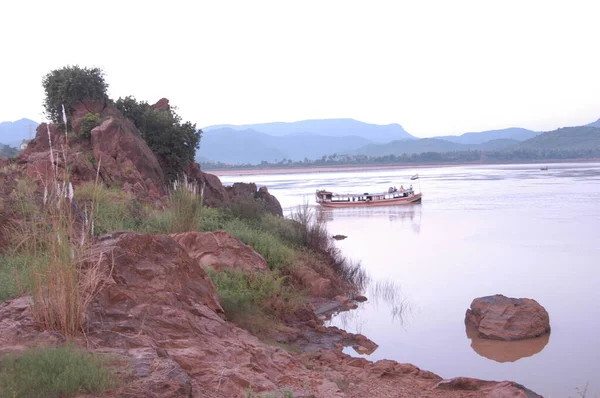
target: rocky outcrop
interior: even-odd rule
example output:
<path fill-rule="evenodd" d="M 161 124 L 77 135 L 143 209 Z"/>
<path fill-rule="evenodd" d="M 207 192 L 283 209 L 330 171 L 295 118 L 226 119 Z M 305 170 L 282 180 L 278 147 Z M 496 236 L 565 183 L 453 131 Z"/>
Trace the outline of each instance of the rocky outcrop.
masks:
<path fill-rule="evenodd" d="M 193 163 L 186 168 L 185 172 L 189 179 L 198 184 L 198 186 L 204 187 L 204 204 L 209 207 L 222 207 L 230 202 L 229 194 L 218 177 L 212 174 L 202 172 L 198 163 Z"/>
<path fill-rule="evenodd" d="M 70 169 L 70 179 L 75 185 L 83 181 L 95 181 L 98 164 L 100 167 L 99 176 L 108 186 L 119 184 L 124 189 L 136 193 L 137 197 L 159 198 L 166 193 L 164 175 L 156 157 L 142 138 L 134 124 L 123 116 L 113 104 L 102 101 L 85 101 L 74 106 L 72 121 L 72 128 L 78 132 L 83 118 L 88 113 L 98 113 L 102 124 L 91 131 L 91 144 L 80 140 L 73 143 L 69 142 L 64 132 L 56 125 L 43 123 L 38 126 L 35 138 L 19 156 L 19 163 L 27 174 L 38 179 L 48 180 L 54 169 L 58 167 L 60 177 L 65 166 L 65 160 Z M 53 161 L 50 160 L 50 140 L 52 144 Z"/>
<path fill-rule="evenodd" d="M 268 270 L 268 265 L 264 258 L 250 247 L 246 245 L 236 238 L 223 231 L 216 231 L 202 233 L 194 232 L 190 232 L 175 234 L 171 235 L 175 241 L 181 245 L 187 252 L 190 257 L 198 261 L 202 266 L 213 268 L 217 270 L 230 269 L 235 269 L 245 271 L 263 271 Z"/>
<path fill-rule="evenodd" d="M 91 140 L 93 153 L 96 164 L 100 164 L 100 174 L 105 183 L 112 185 L 115 181 L 121 183 L 126 190 L 132 190 L 135 185 L 141 186 L 146 193 L 153 197 L 158 197 L 165 194 L 165 179 L 161 168 L 155 155 L 142 138 L 140 132 L 131 121 L 124 117 L 116 107 L 110 103 L 106 104 L 101 101 L 86 101 L 86 102 L 75 105 L 73 115 L 74 123 L 73 127 L 77 129 L 80 122 L 87 113 L 98 113 L 102 124 L 91 131 Z"/>
<path fill-rule="evenodd" d="M 195 182 L 200 186 L 204 186 L 204 204 L 210 207 L 226 207 L 237 199 L 247 197 L 263 201 L 265 205 L 265 210 L 275 215 L 284 216 L 281 205 L 275 196 L 271 195 L 265 186 L 258 189 L 255 183 L 235 183 L 231 186 L 225 187 L 217 176 L 200 171 L 200 167 L 196 162 L 187 167 L 185 171 L 189 179 Z"/>
<path fill-rule="evenodd" d="M 538 337 L 550 332 L 549 316 L 546 310 L 534 300 L 525 298 L 510 298 L 498 294 L 498 295 L 482 297 L 475 299 L 466 313 L 465 322 L 472 324 L 478 331 L 479 337 L 500 340 L 519 340 Z"/>
<path fill-rule="evenodd" d="M 226 187 L 226 189 L 232 202 L 239 198 L 248 197 L 264 201 L 266 211 L 274 215 L 283 216 L 283 212 L 279 201 L 272 195 L 268 191 L 267 187 L 264 186 L 257 190 L 257 187 L 255 183 L 244 183 L 238 182 Z"/>
<path fill-rule="evenodd" d="M 270 213 L 279 216 L 283 216 L 282 208 L 280 202 L 276 198 L 276 197 L 270 194 L 266 186 L 261 186 L 258 190 L 255 195 L 255 199 L 263 200 L 265 203 L 265 210 Z"/>

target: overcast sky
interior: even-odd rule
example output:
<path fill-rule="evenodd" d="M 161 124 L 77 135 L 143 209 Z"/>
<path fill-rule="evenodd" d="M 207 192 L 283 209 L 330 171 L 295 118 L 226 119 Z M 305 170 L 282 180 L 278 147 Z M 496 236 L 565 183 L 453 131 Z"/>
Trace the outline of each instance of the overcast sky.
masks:
<path fill-rule="evenodd" d="M 234 124 L 346 117 L 379 124 L 400 123 L 409 133 L 423 137 L 516 126 L 539 130 L 589 123 L 600 118 L 600 44 L 599 1 L 509 1 L 348 1 L 131 1 L 48 1 L 6 0 L 1 5 L 0 121 L 10 121 L 25 117 L 43 122 L 41 79 L 49 71 L 70 64 L 104 69 L 111 98 L 133 94 L 137 99 L 152 102 L 166 96 L 182 117 L 203 127 L 214 124 Z"/>

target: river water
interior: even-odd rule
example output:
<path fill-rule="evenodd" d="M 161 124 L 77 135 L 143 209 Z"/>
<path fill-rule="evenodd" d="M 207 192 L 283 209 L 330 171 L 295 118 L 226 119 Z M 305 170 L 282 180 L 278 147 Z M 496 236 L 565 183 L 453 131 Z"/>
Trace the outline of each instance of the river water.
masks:
<path fill-rule="evenodd" d="M 337 243 L 347 257 L 361 261 L 372 280 L 365 293 L 370 299 L 356 310 L 337 315 L 330 323 L 351 332 L 363 333 L 380 346 L 366 358 L 371 360 L 390 359 L 415 365 L 446 378 L 465 376 L 491 380 L 511 380 L 516 381 L 547 397 L 579 397 L 576 388 L 583 389 L 589 382 L 588 397 L 600 396 L 600 163 L 551 164 L 548 171 L 540 171 L 540 165 L 497 165 L 385 170 L 322 172 L 233 176 L 220 176 L 225 185 L 240 181 L 265 185 L 280 201 L 286 213 L 306 202 L 313 204 L 315 189 L 327 188 L 339 193 L 378 192 L 412 183 L 417 191 L 421 188 L 424 195 L 422 204 L 389 207 L 319 210 L 331 233 L 349 236 Z M 465 311 L 475 297 L 497 294 L 535 299 L 549 311 L 552 332 L 549 337 L 513 343 L 478 340 L 464 325 Z M 356 357 L 361 355 L 349 348 L 345 352 Z M 410 182 L 410 176 L 418 172 L 421 177 Z"/>

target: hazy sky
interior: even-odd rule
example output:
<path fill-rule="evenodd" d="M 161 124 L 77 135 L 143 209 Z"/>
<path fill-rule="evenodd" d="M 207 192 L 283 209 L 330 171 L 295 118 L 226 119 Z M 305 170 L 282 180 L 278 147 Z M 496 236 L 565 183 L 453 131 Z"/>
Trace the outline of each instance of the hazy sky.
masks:
<path fill-rule="evenodd" d="M 399 123 L 410 133 L 422 137 L 517 126 L 540 130 L 588 123 L 600 118 L 600 44 L 599 1 L 535 1 L 531 0 L 507 1 L 348 1 L 128 1 L 49 1 L 5 0 L 0 6 L 2 55 L 0 81 L 0 122 L 25 117 L 42 122 L 42 77 L 51 70 L 70 64 L 101 67 L 105 71 L 111 98 L 128 95 L 151 102 L 167 96 L 184 120 L 195 122 L 200 126 L 347 117 L 378 124 Z"/>

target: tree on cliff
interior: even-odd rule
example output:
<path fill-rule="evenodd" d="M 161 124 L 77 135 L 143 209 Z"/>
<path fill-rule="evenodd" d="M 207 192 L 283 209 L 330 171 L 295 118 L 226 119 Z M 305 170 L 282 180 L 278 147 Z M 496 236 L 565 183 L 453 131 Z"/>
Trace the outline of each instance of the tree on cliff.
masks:
<path fill-rule="evenodd" d="M 104 79 L 104 72 L 98 68 L 82 68 L 78 66 L 67 66 L 60 69 L 53 70 L 44 77 L 42 82 L 46 95 L 44 102 L 44 106 L 46 113 L 52 122 L 57 123 L 62 123 L 62 106 L 64 105 L 66 113 L 70 116 L 74 105 L 84 100 L 102 100 L 107 101 L 108 97 L 106 93 L 108 86 Z"/>
<path fill-rule="evenodd" d="M 182 123 L 181 118 L 168 103 L 158 106 L 160 103 L 152 106 L 143 101 L 138 101 L 132 96 L 117 99 L 116 105 L 123 115 L 132 121 L 140 131 L 144 139 L 156 156 L 167 178 L 172 180 L 178 177 L 182 172 L 194 159 L 196 150 L 199 148 L 202 131 L 196 129 L 196 125 L 189 122 Z"/>

